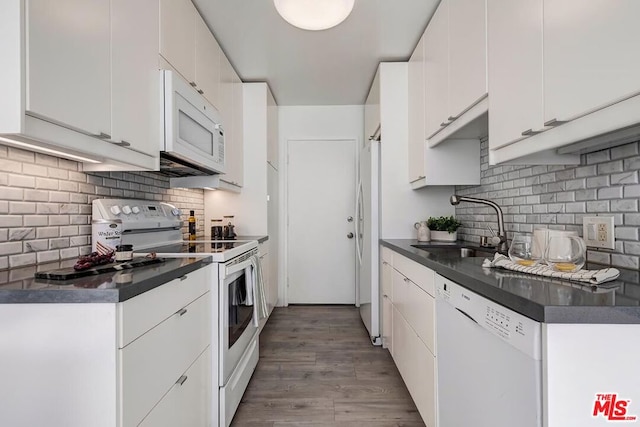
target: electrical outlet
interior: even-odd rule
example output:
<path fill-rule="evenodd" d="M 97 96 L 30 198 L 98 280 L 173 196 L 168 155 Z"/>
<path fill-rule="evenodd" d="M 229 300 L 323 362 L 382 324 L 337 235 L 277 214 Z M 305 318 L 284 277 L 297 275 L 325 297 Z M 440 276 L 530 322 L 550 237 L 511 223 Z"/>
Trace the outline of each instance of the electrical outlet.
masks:
<path fill-rule="evenodd" d="M 615 249 L 614 222 L 613 216 L 597 216 L 593 217 L 583 217 L 583 239 L 588 247 Z"/>

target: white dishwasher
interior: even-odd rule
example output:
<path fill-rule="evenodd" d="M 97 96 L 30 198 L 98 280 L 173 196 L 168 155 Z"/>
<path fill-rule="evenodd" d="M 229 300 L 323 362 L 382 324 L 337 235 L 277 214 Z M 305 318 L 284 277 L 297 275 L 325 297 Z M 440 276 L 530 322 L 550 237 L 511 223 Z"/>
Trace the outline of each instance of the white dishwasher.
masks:
<path fill-rule="evenodd" d="M 542 402 L 541 324 L 476 294 L 438 275 L 436 283 L 437 373 L 438 427 L 542 427 Z"/>

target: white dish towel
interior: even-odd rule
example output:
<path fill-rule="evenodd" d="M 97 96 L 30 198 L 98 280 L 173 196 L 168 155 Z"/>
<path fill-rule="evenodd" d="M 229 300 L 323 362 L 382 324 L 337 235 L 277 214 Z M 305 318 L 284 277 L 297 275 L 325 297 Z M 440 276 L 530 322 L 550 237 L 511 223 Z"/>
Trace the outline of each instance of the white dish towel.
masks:
<path fill-rule="evenodd" d="M 496 253 L 493 260 L 485 259 L 482 265 L 484 267 L 498 267 L 519 272 L 536 275 L 574 281 L 584 282 L 593 285 L 597 285 L 606 282 L 614 280 L 619 276 L 620 272 L 614 268 L 608 268 L 597 270 L 581 270 L 572 273 L 568 272 L 558 272 L 549 266 L 542 264 L 527 267 L 513 262 L 507 257 L 501 254 Z"/>
<path fill-rule="evenodd" d="M 258 256 L 256 254 L 250 258 L 251 263 L 250 274 L 246 277 L 250 278 L 253 301 L 253 320 L 254 326 L 258 327 L 260 320 L 267 317 L 268 310 L 264 288 L 263 274 L 260 260 Z"/>

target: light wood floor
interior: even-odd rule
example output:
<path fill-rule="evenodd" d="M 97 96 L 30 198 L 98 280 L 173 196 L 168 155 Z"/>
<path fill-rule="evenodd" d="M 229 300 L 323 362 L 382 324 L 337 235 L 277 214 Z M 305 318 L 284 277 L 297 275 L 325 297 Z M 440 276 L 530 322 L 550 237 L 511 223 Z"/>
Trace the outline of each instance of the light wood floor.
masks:
<path fill-rule="evenodd" d="M 371 345 L 357 308 L 345 306 L 291 306 L 286 308 L 276 308 L 260 336 L 260 360 L 232 423 L 232 427 L 274 427 L 297 426 L 320 427 L 340 426 L 351 427 L 424 426 L 415 406 L 387 350 Z"/>

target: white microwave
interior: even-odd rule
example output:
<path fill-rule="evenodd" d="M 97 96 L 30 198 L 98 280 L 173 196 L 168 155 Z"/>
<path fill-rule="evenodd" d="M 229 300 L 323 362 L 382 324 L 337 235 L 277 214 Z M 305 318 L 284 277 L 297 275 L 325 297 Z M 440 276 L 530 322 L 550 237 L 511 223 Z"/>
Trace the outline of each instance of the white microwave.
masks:
<path fill-rule="evenodd" d="M 219 112 L 201 94 L 174 71 L 162 70 L 163 94 L 164 105 L 163 124 L 164 144 L 160 151 L 160 170 L 163 174 L 173 177 L 177 177 L 220 174 L 225 172 L 225 142 L 224 133 Z"/>

